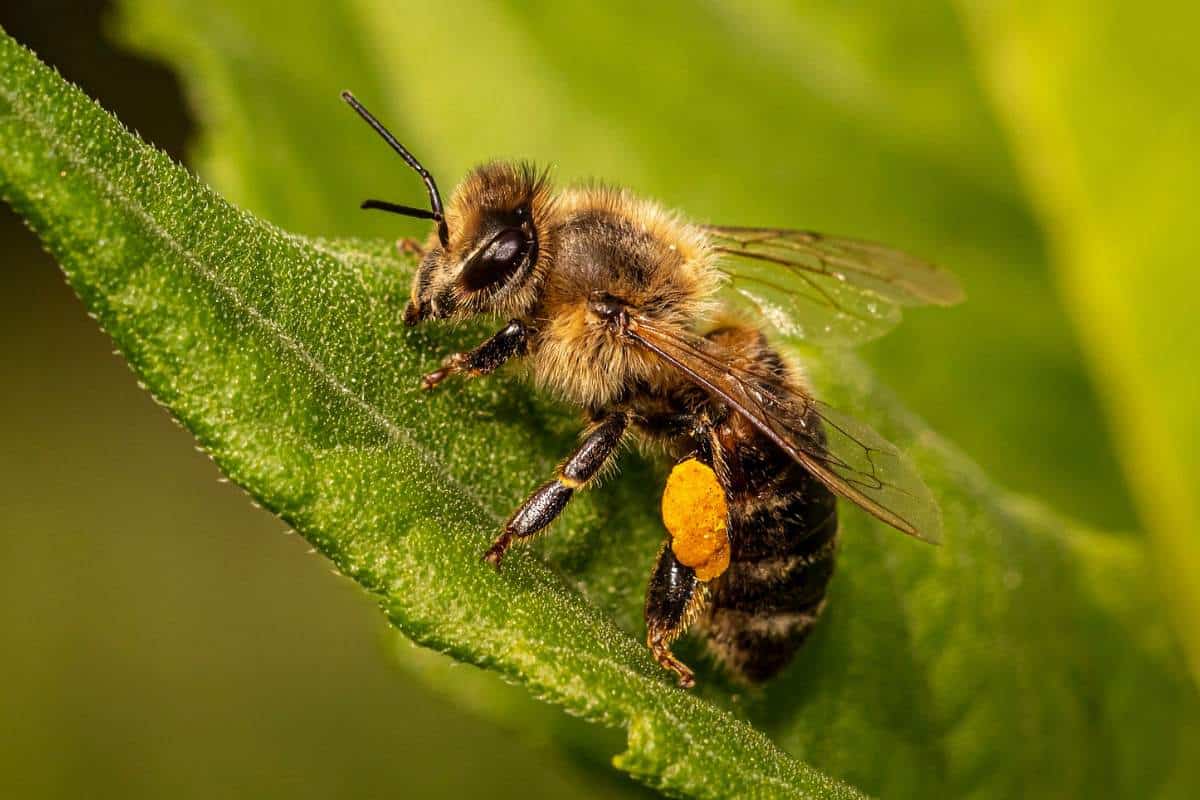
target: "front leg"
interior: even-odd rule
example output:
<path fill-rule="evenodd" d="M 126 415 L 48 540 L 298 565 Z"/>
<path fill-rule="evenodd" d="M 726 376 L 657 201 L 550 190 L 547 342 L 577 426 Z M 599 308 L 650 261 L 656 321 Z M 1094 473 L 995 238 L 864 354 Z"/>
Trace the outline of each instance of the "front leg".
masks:
<path fill-rule="evenodd" d="M 628 425 L 627 415 L 622 412 L 612 412 L 593 425 L 579 446 L 559 467 L 555 478 L 539 487 L 508 520 L 503 531 L 483 558 L 499 569 L 502 559 L 514 539 L 532 536 L 546 527 L 561 513 L 577 489 L 585 488 L 596 476 L 615 453 Z"/>
<path fill-rule="evenodd" d="M 423 389 L 428 390 L 435 387 L 452 374 L 463 373 L 472 377 L 490 374 L 510 358 L 525 354 L 528 340 L 528 329 L 518 320 L 512 320 L 501 330 L 479 346 L 466 353 L 455 353 L 447 357 L 439 369 L 423 376 L 421 385 Z"/>

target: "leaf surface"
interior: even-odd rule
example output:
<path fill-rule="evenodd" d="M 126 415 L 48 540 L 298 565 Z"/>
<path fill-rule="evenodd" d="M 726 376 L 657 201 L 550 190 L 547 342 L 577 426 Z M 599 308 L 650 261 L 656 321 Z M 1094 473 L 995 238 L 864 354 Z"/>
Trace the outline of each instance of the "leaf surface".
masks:
<path fill-rule="evenodd" d="M 306 240 L 279 230 L 229 205 L 174 163 L 121 128 L 117 122 L 6 36 L 0 42 L 0 170 L 4 197 L 23 213 L 63 265 L 72 284 L 150 389 L 195 435 L 226 473 L 315 544 L 343 572 L 377 595 L 392 620 L 417 641 L 522 681 L 535 692 L 591 720 L 627 727 L 631 744 L 622 766 L 647 782 L 677 793 L 713 798 L 747 790 L 765 796 L 854 797 L 856 792 L 782 753 L 761 733 L 710 703 L 666 684 L 642 646 L 528 551 L 516 553 L 501 577 L 479 560 L 481 537 L 496 529 L 507 490 L 494 476 L 548 468 L 549 457 L 527 459 L 564 442 L 560 412 L 539 406 L 512 386 L 481 384 L 469 413 L 454 396 L 427 403 L 414 386 L 428 343 L 402 335 L 398 320 L 410 267 L 390 257 L 391 245 Z M 558 417 L 559 426 L 526 426 L 521 419 Z"/>

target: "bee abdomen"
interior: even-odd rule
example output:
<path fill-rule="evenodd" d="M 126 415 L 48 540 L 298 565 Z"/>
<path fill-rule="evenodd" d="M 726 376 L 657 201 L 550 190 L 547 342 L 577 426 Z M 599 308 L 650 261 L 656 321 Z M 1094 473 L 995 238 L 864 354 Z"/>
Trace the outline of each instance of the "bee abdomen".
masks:
<path fill-rule="evenodd" d="M 725 607 L 754 612 L 777 609 L 803 609 L 823 598 L 826 586 L 833 573 L 836 538 L 831 538 L 815 552 L 731 563 L 726 580 L 731 586 L 722 601 Z"/>
<path fill-rule="evenodd" d="M 753 682 L 766 681 L 787 664 L 813 628 L 824 607 L 826 590 L 834 570 L 837 541 L 836 505 L 834 496 L 799 466 L 785 463 L 778 466 L 786 478 L 777 485 L 777 493 L 763 500 L 755 496 L 731 496 L 731 565 L 714 584 L 707 624 L 710 649 L 727 668 Z"/>
<path fill-rule="evenodd" d="M 770 679 L 789 663 L 793 655 L 811 631 L 824 608 L 824 597 L 819 601 L 804 609 L 788 611 L 780 610 L 770 613 L 754 613 L 728 608 L 713 608 L 708 622 L 709 648 L 728 670 L 750 682 L 759 683 Z"/>

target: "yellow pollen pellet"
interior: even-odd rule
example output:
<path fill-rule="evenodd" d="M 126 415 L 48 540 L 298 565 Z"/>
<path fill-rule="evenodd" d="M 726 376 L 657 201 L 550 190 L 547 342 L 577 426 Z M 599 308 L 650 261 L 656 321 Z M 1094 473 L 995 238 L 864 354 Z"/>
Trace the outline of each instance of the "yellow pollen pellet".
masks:
<path fill-rule="evenodd" d="M 727 509 L 724 492 L 711 468 L 695 459 L 687 459 L 674 467 L 668 478 L 662 501 L 662 519 L 671 537 L 671 549 L 680 562 L 694 569 L 699 580 L 707 581 L 719 576 L 728 568 L 730 556 L 727 529 Z"/>

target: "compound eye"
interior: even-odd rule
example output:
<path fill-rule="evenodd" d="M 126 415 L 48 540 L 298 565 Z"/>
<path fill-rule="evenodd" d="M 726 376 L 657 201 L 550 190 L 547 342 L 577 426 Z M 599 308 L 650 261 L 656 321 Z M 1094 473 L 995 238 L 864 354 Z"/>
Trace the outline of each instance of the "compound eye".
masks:
<path fill-rule="evenodd" d="M 530 243 L 524 232 L 517 228 L 508 228 L 496 235 L 487 246 L 468 263 L 463 270 L 460 278 L 463 290 L 473 292 L 500 286 L 507 282 L 518 271 L 528 252 Z"/>

